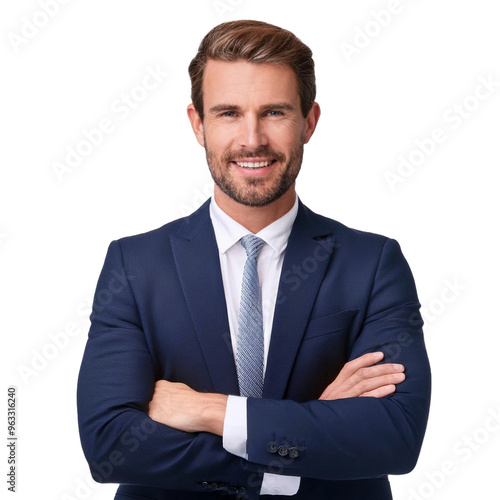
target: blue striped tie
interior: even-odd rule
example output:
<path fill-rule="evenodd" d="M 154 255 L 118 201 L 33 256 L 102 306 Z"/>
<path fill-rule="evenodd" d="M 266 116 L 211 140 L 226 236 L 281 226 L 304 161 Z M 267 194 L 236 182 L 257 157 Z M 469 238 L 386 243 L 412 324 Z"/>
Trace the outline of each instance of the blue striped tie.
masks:
<path fill-rule="evenodd" d="M 236 363 L 240 393 L 243 396 L 261 398 L 263 389 L 263 372 L 264 352 L 262 304 L 260 286 L 257 268 L 257 258 L 265 242 L 253 234 L 243 236 L 240 241 L 247 254 L 247 259 L 245 263 L 243 274 L 238 329 Z"/>

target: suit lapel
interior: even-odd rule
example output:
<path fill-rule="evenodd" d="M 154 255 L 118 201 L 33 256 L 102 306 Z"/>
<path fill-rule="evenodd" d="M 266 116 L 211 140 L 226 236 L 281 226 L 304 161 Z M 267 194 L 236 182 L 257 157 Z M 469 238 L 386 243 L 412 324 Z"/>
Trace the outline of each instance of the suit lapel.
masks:
<path fill-rule="evenodd" d="M 275 310 L 266 371 L 263 397 L 277 399 L 283 398 L 301 341 L 309 320 L 309 316 L 324 275 L 334 251 L 334 242 L 331 229 L 323 218 L 310 211 L 299 200 L 299 210 L 286 248 Z M 212 380 L 214 390 L 224 394 L 239 394 L 237 376 L 231 342 L 227 311 L 221 274 L 219 256 L 215 235 L 209 214 L 209 200 L 202 207 L 187 218 L 176 235 L 171 237 L 172 249 L 182 288 Z"/>
<path fill-rule="evenodd" d="M 183 291 L 213 383 L 214 390 L 220 393 L 238 395 L 239 391 L 230 335 L 227 310 L 221 273 L 219 255 L 215 235 L 209 213 L 209 200 L 202 207 L 187 218 L 178 233 L 171 238 L 174 257 Z"/>
<path fill-rule="evenodd" d="M 263 398 L 283 399 L 301 340 L 309 320 L 309 316 L 324 275 L 334 250 L 334 242 L 331 230 L 323 218 L 313 213 L 300 202 L 299 209 L 288 243 L 283 264 L 275 310 L 265 377 Z"/>

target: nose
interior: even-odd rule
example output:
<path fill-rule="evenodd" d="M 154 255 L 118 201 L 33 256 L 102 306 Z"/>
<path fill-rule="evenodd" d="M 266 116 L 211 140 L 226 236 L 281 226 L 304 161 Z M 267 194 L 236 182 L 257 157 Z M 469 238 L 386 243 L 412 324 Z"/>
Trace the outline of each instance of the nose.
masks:
<path fill-rule="evenodd" d="M 258 116 L 253 115 L 251 116 L 247 116 L 241 121 L 239 139 L 239 146 L 250 150 L 254 150 L 262 146 L 267 145 L 267 137 L 264 126 Z"/>

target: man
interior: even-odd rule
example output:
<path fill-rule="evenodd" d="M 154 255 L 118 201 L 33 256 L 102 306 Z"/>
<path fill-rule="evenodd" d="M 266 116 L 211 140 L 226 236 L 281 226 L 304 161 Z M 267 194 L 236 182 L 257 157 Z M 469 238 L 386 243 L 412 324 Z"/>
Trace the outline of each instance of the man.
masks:
<path fill-rule="evenodd" d="M 187 111 L 196 139 L 206 150 L 207 161 L 215 183 L 214 196 L 192 215 L 147 233 L 111 242 L 97 287 L 88 342 L 82 363 L 78 391 L 79 421 L 83 448 L 96 481 L 120 483 L 116 499 L 154 499 L 255 498 L 265 495 L 303 499 L 391 499 L 388 474 L 408 473 L 416 463 L 425 431 L 430 399 L 430 372 L 422 334 L 418 300 L 410 270 L 395 240 L 354 230 L 309 211 L 296 197 L 295 180 L 302 164 L 303 145 L 310 140 L 321 113 L 315 98 L 314 64 L 311 51 L 290 32 L 262 22 L 240 21 L 220 24 L 206 36 L 190 66 L 193 99 Z M 126 286 L 116 286 L 120 276 Z"/>

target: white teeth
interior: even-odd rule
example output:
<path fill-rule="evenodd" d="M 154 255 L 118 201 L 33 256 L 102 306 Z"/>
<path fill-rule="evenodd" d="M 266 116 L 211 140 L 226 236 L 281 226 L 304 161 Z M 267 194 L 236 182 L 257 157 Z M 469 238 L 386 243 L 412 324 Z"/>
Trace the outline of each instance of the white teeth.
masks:
<path fill-rule="evenodd" d="M 242 167 L 249 168 L 260 168 L 268 166 L 273 162 L 271 161 L 266 161 L 264 162 L 235 162 L 237 165 Z"/>

